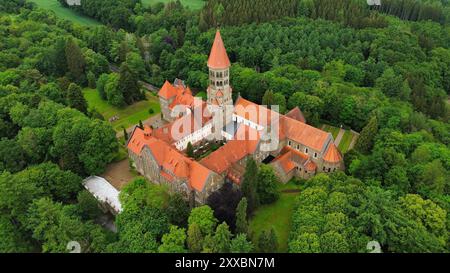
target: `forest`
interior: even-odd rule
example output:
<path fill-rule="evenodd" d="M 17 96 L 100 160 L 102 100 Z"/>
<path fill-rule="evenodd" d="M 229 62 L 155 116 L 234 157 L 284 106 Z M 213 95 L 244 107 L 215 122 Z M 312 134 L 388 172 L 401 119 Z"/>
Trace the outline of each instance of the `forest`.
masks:
<path fill-rule="evenodd" d="M 165 80 L 182 79 L 196 92 L 205 91 L 208 83 L 206 63 L 216 28 L 220 28 L 232 65 L 230 78 L 234 93 L 257 103 L 281 105 L 280 112 L 286 112 L 298 105 L 311 125 L 330 124 L 361 132 L 355 148 L 344 155 L 346 171 L 330 175 L 321 174 L 309 180 L 291 181 L 302 190 L 295 201 L 288 241 L 288 252 L 366 252 L 367 241 L 377 240 L 385 252 L 450 252 L 450 134 L 448 97 L 450 92 L 450 4 L 444 0 L 390 0 L 380 7 L 368 7 L 364 1 L 283 0 L 208 0 L 202 10 L 191 10 L 176 2 L 146 6 L 138 0 L 83 0 L 76 10 L 103 23 L 99 26 L 79 26 L 25 0 L 0 0 L 0 238 L 0 252 L 65 252 L 68 241 L 76 240 L 82 243 L 83 252 L 274 252 L 277 248 L 277 235 L 270 226 L 256 237 L 249 227 L 250 218 L 260 206 L 273 203 L 278 199 L 277 182 L 271 169 L 249 161 L 241 190 L 237 191 L 225 187 L 212 196 L 207 205 L 194 208 L 178 195 L 138 178 L 126 186 L 120 194 L 124 210 L 116 219 L 117 233 L 104 229 L 96 220 L 101 213 L 94 198 L 82 188 L 81 180 L 89 175 L 100 174 L 117 157 L 120 144 L 112 127 L 95 109 L 89 109 L 81 91 L 87 87 L 96 89 L 102 99 L 115 106 L 129 105 L 144 98 L 140 80 L 160 87 Z M 110 71 L 110 64 L 119 67 L 117 72 Z"/>

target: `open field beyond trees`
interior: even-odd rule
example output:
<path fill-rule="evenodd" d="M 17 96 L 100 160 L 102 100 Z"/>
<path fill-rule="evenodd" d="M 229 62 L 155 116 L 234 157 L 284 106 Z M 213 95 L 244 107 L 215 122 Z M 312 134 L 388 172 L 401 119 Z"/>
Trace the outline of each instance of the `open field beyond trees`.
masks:
<path fill-rule="evenodd" d="M 203 0 L 180 0 L 181 4 L 192 9 L 201 9 L 205 3 Z M 159 2 L 166 3 L 167 3 L 173 0 L 142 0 L 142 3 L 145 5 L 152 5 Z"/>
<path fill-rule="evenodd" d="M 121 108 L 115 107 L 109 104 L 108 102 L 101 99 L 99 93 L 95 89 L 85 88 L 83 92 L 84 96 L 88 103 L 90 109 L 94 108 L 107 120 L 114 116 L 118 116 L 119 119 L 111 123 L 115 131 L 120 131 L 124 128 L 128 128 L 139 123 L 139 120 L 143 121 L 154 115 L 159 114 L 160 110 L 159 102 L 155 96 L 147 92 L 147 99 L 125 107 Z M 150 114 L 150 109 L 153 109 L 153 114 Z"/>
<path fill-rule="evenodd" d="M 42 8 L 51 10 L 55 12 L 57 16 L 63 19 L 69 20 L 75 23 L 88 26 L 97 25 L 101 24 L 100 23 L 94 19 L 90 18 L 79 13 L 71 9 L 61 6 L 59 2 L 55 0 L 32 0 L 30 1 L 36 3 L 37 6 Z"/>

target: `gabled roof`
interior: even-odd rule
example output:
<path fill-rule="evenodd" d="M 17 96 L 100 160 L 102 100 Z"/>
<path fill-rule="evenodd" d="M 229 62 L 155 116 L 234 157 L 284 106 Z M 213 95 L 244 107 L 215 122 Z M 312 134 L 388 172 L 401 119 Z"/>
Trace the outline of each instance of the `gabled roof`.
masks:
<path fill-rule="evenodd" d="M 173 97 L 177 95 L 177 90 L 171 83 L 166 80 L 162 87 L 161 88 L 158 93 L 159 96 L 165 98 L 163 99 L 168 99 Z"/>
<path fill-rule="evenodd" d="M 149 149 L 158 165 L 161 169 L 160 174 L 169 181 L 175 180 L 175 178 L 187 181 L 188 186 L 198 191 L 202 191 L 208 178 L 212 173 L 211 171 L 197 162 L 189 158 L 165 142 L 156 138 L 152 135 L 145 135 L 143 130 L 137 127 L 136 127 L 127 145 L 131 152 L 140 155 L 144 147 Z"/>
<path fill-rule="evenodd" d="M 219 30 L 217 30 L 208 60 L 208 67 L 214 69 L 224 69 L 230 67 L 231 64 L 229 59 L 222 39 Z"/>
<path fill-rule="evenodd" d="M 296 119 L 291 118 L 287 116 L 284 116 L 263 106 L 258 105 L 241 97 L 239 97 L 235 104 L 235 108 L 234 113 L 239 116 L 251 121 L 262 126 L 266 126 L 271 123 L 272 118 L 279 119 L 279 135 L 280 139 L 285 139 L 286 137 L 318 151 L 322 151 L 322 149 L 326 143 L 329 136 L 329 133 L 309 125 Z"/>
<path fill-rule="evenodd" d="M 279 163 L 285 173 L 288 173 L 295 168 L 295 166 L 299 165 L 303 165 L 308 162 L 309 157 L 305 154 L 292 148 L 288 146 L 285 146 L 280 152 L 279 156 L 275 158 L 272 162 L 275 163 Z"/>
<path fill-rule="evenodd" d="M 309 171 L 315 171 L 317 166 L 313 161 L 309 161 L 304 165 L 306 170 Z"/>
<path fill-rule="evenodd" d="M 301 122 L 306 123 L 306 120 L 303 114 L 299 108 L 300 107 L 296 107 L 294 108 L 286 114 L 284 115 L 287 117 L 297 120 Z"/>
<path fill-rule="evenodd" d="M 255 152 L 259 142 L 259 133 L 255 130 L 248 126 L 241 125 L 238 130 L 235 137 L 240 135 L 239 139 L 234 139 L 229 141 L 224 145 L 200 161 L 200 163 L 217 173 L 221 174 L 230 168 L 232 164 L 237 162 L 245 157 L 250 154 L 252 154 Z M 252 136 L 257 136 L 255 140 L 242 137 L 243 135 Z"/>
<path fill-rule="evenodd" d="M 281 124 L 280 128 L 283 132 L 286 137 L 304 145 L 318 151 L 322 151 L 323 148 L 326 143 L 330 133 L 326 132 L 302 122 L 285 116 L 281 117 Z"/>
<path fill-rule="evenodd" d="M 243 118 L 251 121 L 262 126 L 265 126 L 271 122 L 271 118 L 274 117 L 276 118 L 280 116 L 280 114 L 265 107 L 252 102 L 241 97 L 239 97 L 235 104 L 234 113 L 239 116 Z"/>
<path fill-rule="evenodd" d="M 342 160 L 342 157 L 339 151 L 335 145 L 334 143 L 330 143 L 330 144 L 323 158 L 326 161 L 332 163 L 336 163 Z"/>

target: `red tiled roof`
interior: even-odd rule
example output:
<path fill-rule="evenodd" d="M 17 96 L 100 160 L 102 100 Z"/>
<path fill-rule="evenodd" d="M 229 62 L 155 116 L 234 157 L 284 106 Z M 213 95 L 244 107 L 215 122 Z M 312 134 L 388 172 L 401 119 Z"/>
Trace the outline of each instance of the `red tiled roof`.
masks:
<path fill-rule="evenodd" d="M 244 99 L 241 97 L 236 101 L 234 113 L 235 114 L 262 126 L 265 126 L 270 123 L 272 118 L 279 119 L 279 135 L 280 139 L 284 139 L 286 137 L 318 151 L 321 151 L 329 135 L 329 133 L 316 128 L 298 120 L 285 116 L 279 114 L 271 110 Z"/>
<path fill-rule="evenodd" d="M 242 159 L 246 156 L 254 153 L 256 149 L 259 142 L 259 135 L 256 130 L 244 125 L 240 126 L 236 135 L 241 135 L 246 134 L 251 136 L 255 135 L 258 138 L 255 140 L 250 140 L 241 137 L 240 140 L 233 139 L 229 141 L 224 145 L 200 161 L 201 164 L 214 171 L 220 174 L 224 172 L 229 169 L 232 164 L 237 162 Z"/>
<path fill-rule="evenodd" d="M 280 116 L 278 113 L 267 108 L 247 100 L 239 96 L 235 104 L 234 113 L 239 116 L 260 125 L 265 126 L 268 124 L 270 124 L 272 116 L 276 118 Z"/>
<path fill-rule="evenodd" d="M 315 171 L 316 167 L 316 164 L 314 162 L 310 161 L 309 161 L 304 165 L 306 170 L 309 171 Z"/>
<path fill-rule="evenodd" d="M 148 136 L 144 136 L 144 130 L 136 127 L 128 143 L 128 147 L 130 151 L 138 155 L 140 155 L 144 146 L 147 146 L 150 150 L 158 165 L 158 166 L 162 167 L 160 174 L 170 181 L 172 181 L 176 178 L 188 181 L 188 186 L 193 188 L 198 191 L 202 191 L 208 177 L 212 172 L 197 162 L 189 158 L 165 142 L 158 139 L 152 135 Z"/>
<path fill-rule="evenodd" d="M 334 143 L 331 143 L 328 148 L 323 158 L 326 161 L 332 163 L 336 163 L 341 161 L 342 159 L 342 157 L 339 151 L 335 145 Z"/>
<path fill-rule="evenodd" d="M 280 152 L 279 156 L 275 158 L 272 162 L 275 163 L 279 163 L 283 170 L 287 173 L 294 169 L 296 165 L 302 165 L 307 162 L 309 158 L 307 155 L 288 146 L 285 146 Z"/>
<path fill-rule="evenodd" d="M 174 177 L 162 170 L 160 172 L 161 177 L 162 176 L 166 179 L 171 182 L 174 180 Z"/>
<path fill-rule="evenodd" d="M 215 69 L 224 69 L 230 67 L 231 64 L 229 59 L 222 39 L 219 30 L 217 30 L 215 37 L 210 54 L 208 60 L 208 67 Z"/>
<path fill-rule="evenodd" d="M 286 137 L 304 145 L 318 151 L 321 151 L 327 140 L 329 136 L 329 133 L 294 119 L 284 116 L 281 119 L 281 124 L 280 129 Z"/>
<path fill-rule="evenodd" d="M 301 122 L 306 123 L 306 120 L 303 114 L 299 108 L 297 107 L 295 107 L 284 116 L 297 120 Z"/>
<path fill-rule="evenodd" d="M 177 95 L 177 89 L 166 80 L 164 84 L 161 88 L 158 93 L 158 95 L 166 99 L 172 98 L 173 97 Z"/>

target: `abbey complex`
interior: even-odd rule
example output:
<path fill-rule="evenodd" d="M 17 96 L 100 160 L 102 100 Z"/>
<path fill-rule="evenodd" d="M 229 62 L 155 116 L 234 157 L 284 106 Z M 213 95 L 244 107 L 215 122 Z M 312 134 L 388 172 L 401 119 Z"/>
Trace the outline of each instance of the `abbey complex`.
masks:
<path fill-rule="evenodd" d="M 246 160 L 251 157 L 259 163 L 270 164 L 282 183 L 286 183 L 293 177 L 308 178 L 319 172 L 333 172 L 344 168 L 343 159 L 330 133 L 308 125 L 299 108 L 295 108 L 283 116 L 272 107 L 260 106 L 237 95 L 237 99 L 233 102 L 230 81 L 230 68 L 231 64 L 219 31 L 217 31 L 208 61 L 209 75 L 209 86 L 207 90 L 207 100 L 203 101 L 193 95 L 191 91 L 180 79 L 171 84 L 167 80 L 158 93 L 163 120 L 167 123 L 158 128 L 146 127 L 142 128 L 136 127 L 130 136 L 127 146 L 130 157 L 137 171 L 154 183 L 166 184 L 173 190 L 195 198 L 196 203 L 204 203 L 212 192 L 218 189 L 227 181 L 239 186 L 245 172 Z M 191 145 L 198 151 L 212 143 L 220 147 L 197 160 L 189 157 L 186 150 Z"/>

